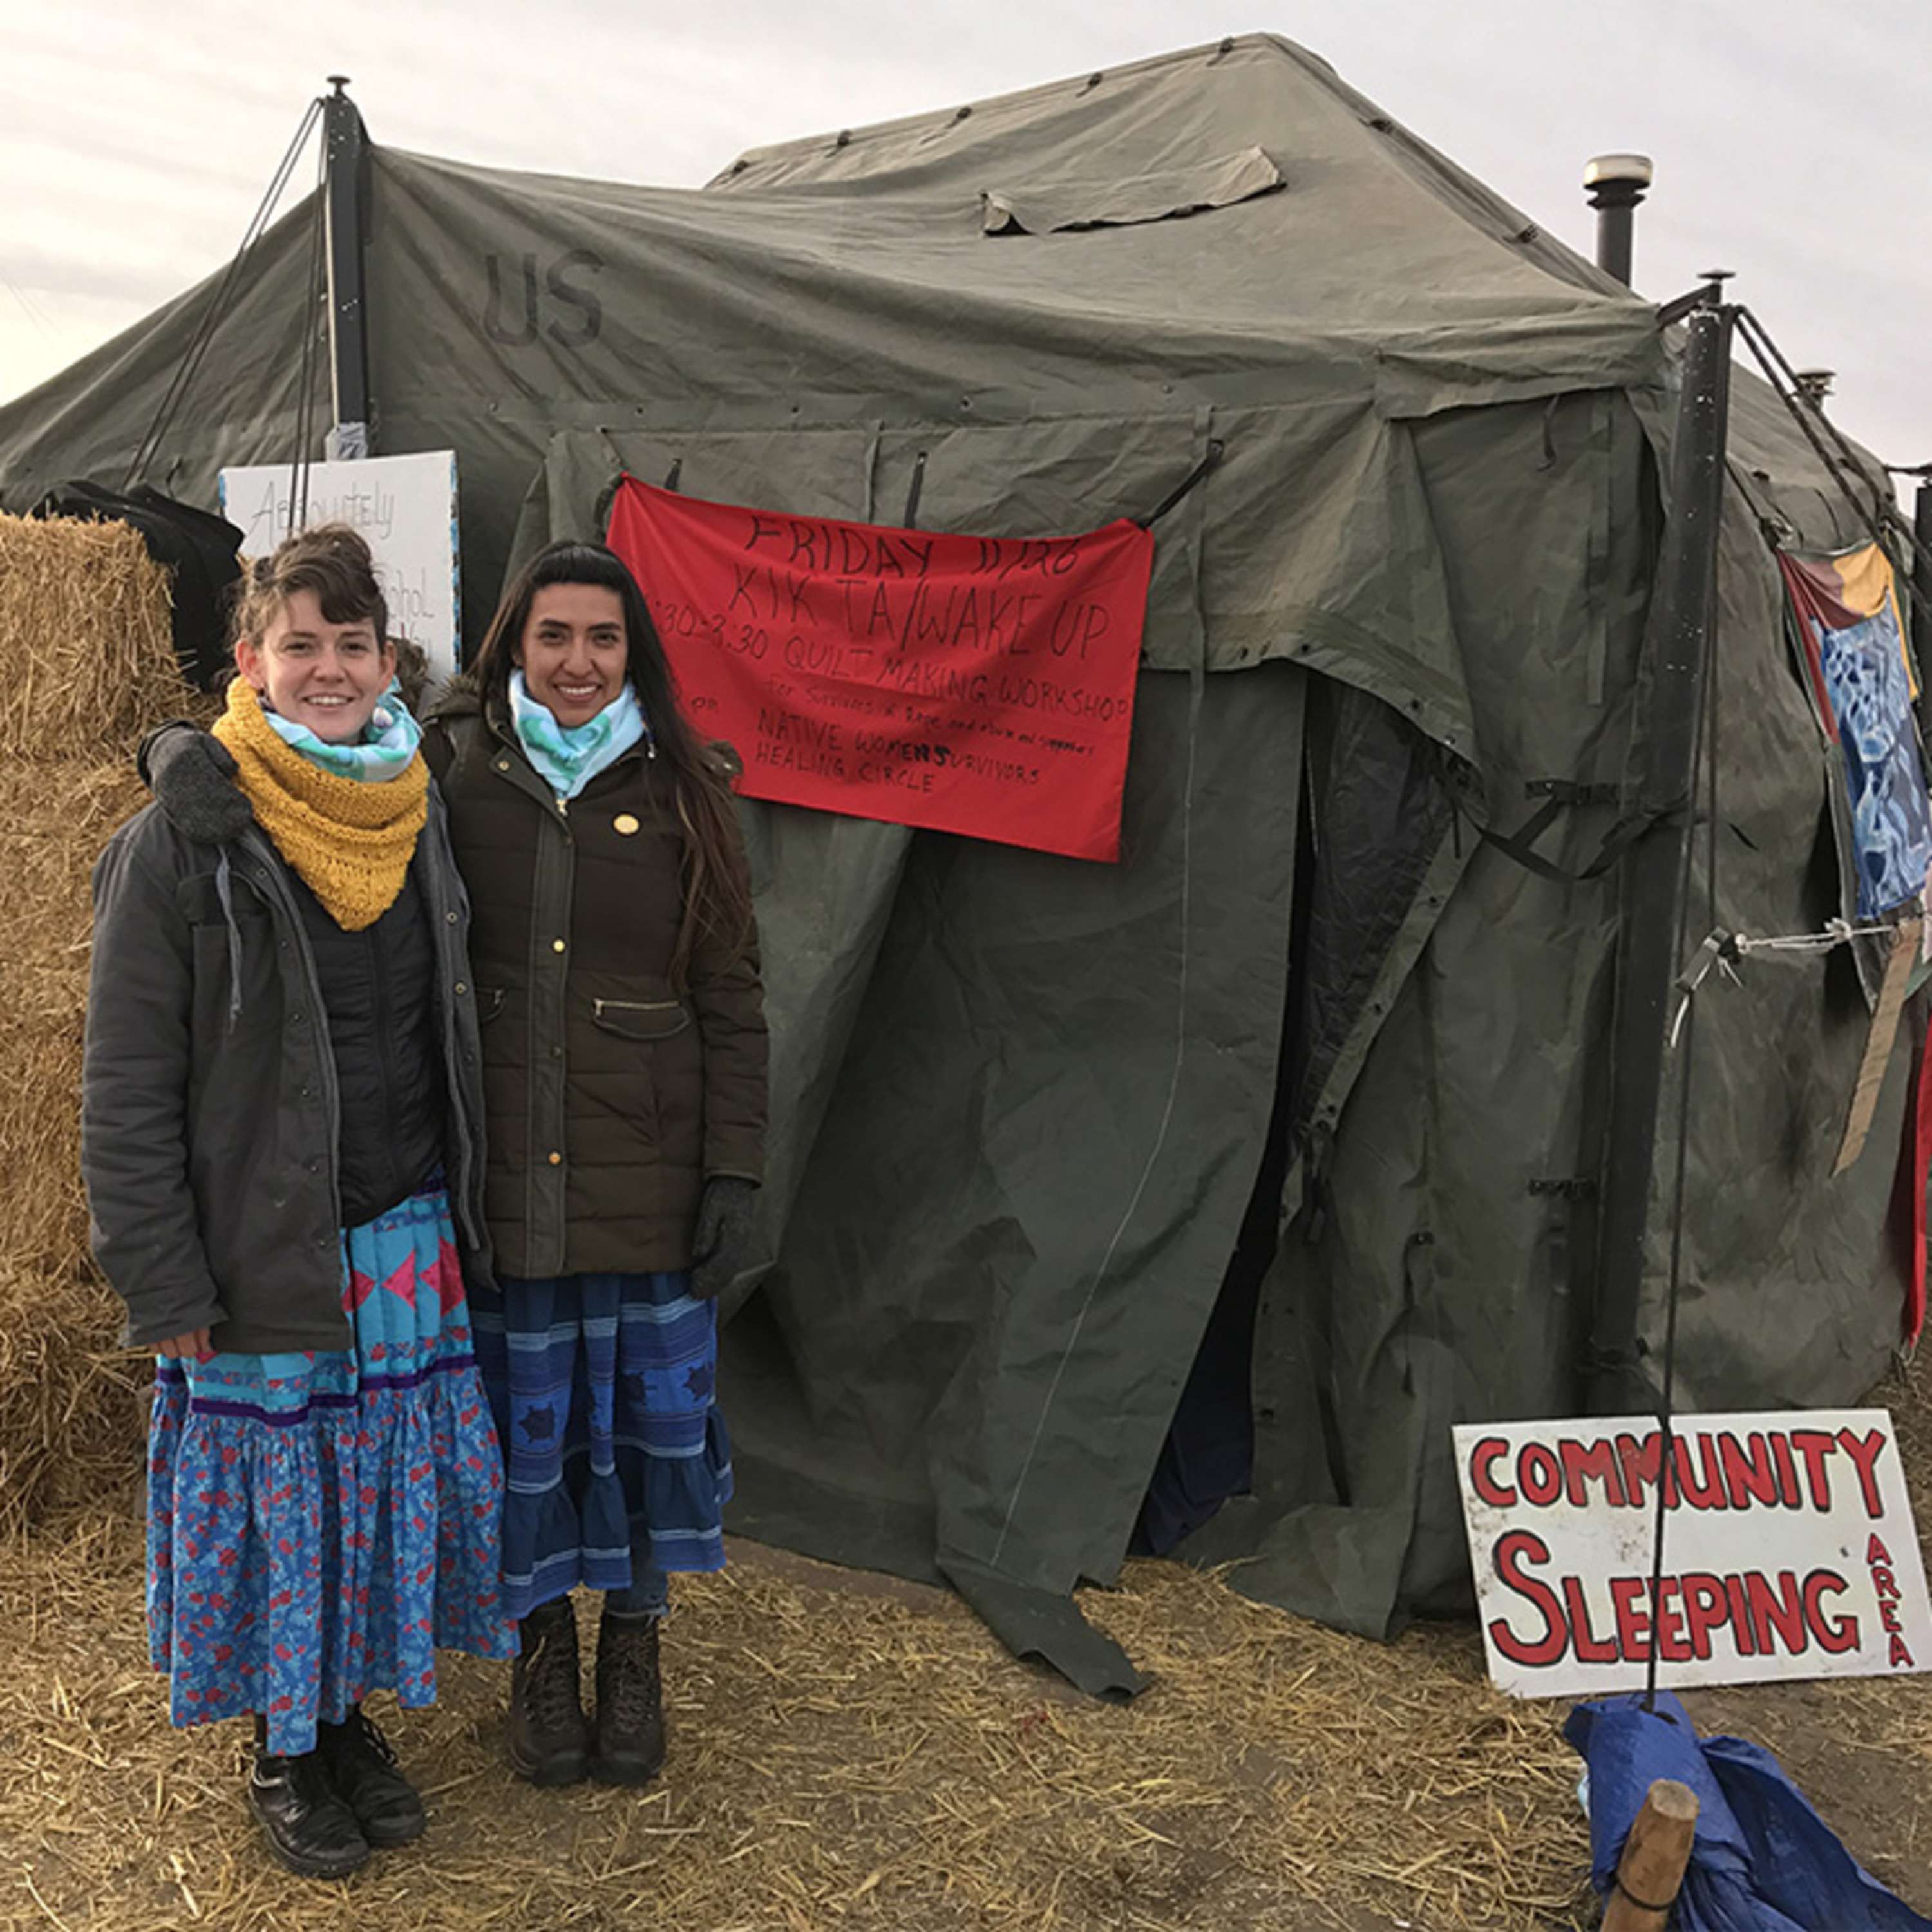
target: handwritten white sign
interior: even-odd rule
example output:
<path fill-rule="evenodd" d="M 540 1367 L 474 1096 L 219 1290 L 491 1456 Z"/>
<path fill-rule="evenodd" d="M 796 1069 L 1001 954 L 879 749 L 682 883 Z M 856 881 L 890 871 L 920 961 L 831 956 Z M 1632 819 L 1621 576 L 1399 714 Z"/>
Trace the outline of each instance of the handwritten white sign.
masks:
<path fill-rule="evenodd" d="M 1501 1690 L 1523 1696 L 1600 1695 L 1642 1688 L 1654 1641 L 1660 1684 L 1670 1686 L 1917 1672 L 1932 1666 L 1932 1609 L 1890 1416 L 1878 1410 L 1688 1415 L 1677 1419 L 1666 1469 L 1655 1418 L 1460 1425 L 1453 1432 L 1490 1676 Z M 1666 1485 L 1662 1587 L 1654 1606 L 1651 1587 L 1659 1481 Z"/>
<path fill-rule="evenodd" d="M 388 604 L 391 635 L 408 638 L 424 649 L 436 678 L 446 680 L 458 667 L 460 628 L 456 459 L 450 451 L 313 464 L 307 471 L 305 513 L 298 517 L 300 483 L 289 464 L 224 469 L 219 479 L 222 512 L 243 532 L 242 553 L 250 556 L 266 556 L 292 530 L 334 520 L 350 524 L 368 542 Z"/>

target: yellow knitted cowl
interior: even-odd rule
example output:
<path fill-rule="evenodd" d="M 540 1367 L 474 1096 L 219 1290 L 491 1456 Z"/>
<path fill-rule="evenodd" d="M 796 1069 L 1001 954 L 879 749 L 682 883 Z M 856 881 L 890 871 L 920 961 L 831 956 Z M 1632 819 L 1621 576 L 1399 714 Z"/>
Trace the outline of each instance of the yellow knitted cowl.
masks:
<path fill-rule="evenodd" d="M 341 927 L 355 932 L 371 926 L 398 898 L 427 815 L 428 770 L 420 752 L 396 778 L 370 784 L 323 772 L 281 738 L 263 714 L 256 693 L 238 676 L 229 684 L 226 709 L 212 730 L 236 760 L 238 781 L 262 826 L 282 856 Z"/>

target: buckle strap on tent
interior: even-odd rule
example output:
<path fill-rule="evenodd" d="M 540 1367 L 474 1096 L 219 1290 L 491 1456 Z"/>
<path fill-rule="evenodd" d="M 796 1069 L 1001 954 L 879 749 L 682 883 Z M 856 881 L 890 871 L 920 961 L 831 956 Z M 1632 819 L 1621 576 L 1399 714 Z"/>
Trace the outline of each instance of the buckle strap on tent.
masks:
<path fill-rule="evenodd" d="M 1597 1180 L 1590 1177 L 1556 1177 L 1532 1179 L 1528 1184 L 1528 1192 L 1533 1198 L 1554 1197 L 1571 1202 L 1594 1200 L 1599 1190 Z"/>
<path fill-rule="evenodd" d="M 1564 808 L 1612 804 L 1622 794 L 1616 784 L 1578 782 L 1556 778 L 1526 781 L 1525 797 L 1544 802 L 1513 834 L 1484 829 L 1482 838 L 1537 875 L 1567 885 L 1585 882 L 1600 876 L 1641 832 L 1672 814 L 1626 814 L 1607 833 L 1594 860 L 1579 872 L 1558 866 L 1533 850 L 1534 844 Z"/>
<path fill-rule="evenodd" d="M 1204 454 L 1194 467 L 1148 516 L 1136 520 L 1143 529 L 1148 528 L 1166 516 L 1201 483 L 1220 460 L 1226 446 L 1219 439 L 1208 441 Z"/>

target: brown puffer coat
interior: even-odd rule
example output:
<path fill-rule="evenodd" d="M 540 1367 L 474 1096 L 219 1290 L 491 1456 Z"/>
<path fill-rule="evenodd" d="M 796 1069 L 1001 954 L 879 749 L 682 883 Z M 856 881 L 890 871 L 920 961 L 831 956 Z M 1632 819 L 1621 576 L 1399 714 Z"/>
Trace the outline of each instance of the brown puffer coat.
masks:
<path fill-rule="evenodd" d="M 483 1050 L 487 1144 L 484 1207 L 501 1275 L 674 1270 L 689 1266 L 693 1220 L 704 1180 L 720 1174 L 760 1180 L 766 1111 L 766 1040 L 755 937 L 700 936 L 681 988 L 669 976 L 682 911 L 682 850 L 668 770 L 638 746 L 562 805 L 524 758 L 506 709 L 459 690 L 444 701 L 427 729 L 424 750 L 448 803 L 455 857 L 472 902 L 471 944 Z"/>

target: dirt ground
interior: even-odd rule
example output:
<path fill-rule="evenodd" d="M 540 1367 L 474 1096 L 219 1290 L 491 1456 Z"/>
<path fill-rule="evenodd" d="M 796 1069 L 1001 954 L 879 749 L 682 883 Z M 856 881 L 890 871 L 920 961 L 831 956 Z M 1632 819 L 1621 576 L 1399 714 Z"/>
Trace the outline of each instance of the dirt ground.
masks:
<path fill-rule="evenodd" d="M 672 1755 L 654 1790 L 536 1792 L 512 1779 L 501 1760 L 501 1667 L 450 1658 L 434 1711 L 377 1710 L 431 1802 L 430 1835 L 338 1886 L 302 1885 L 266 1862 L 242 1800 L 242 1726 L 174 1733 L 142 1648 L 140 1529 L 125 1495 L 0 1548 L 0 1927 L 147 1932 L 638 1928 L 679 1932 L 819 1932 L 819 1928 L 1061 1928 L 1063 1932 L 1432 1932 L 1589 1926 L 1586 1834 L 1558 1706 L 1512 1703 L 1488 1688 L 1473 1627 L 1423 1627 L 1384 1648 L 1343 1637 L 1243 1600 L 1217 1580 L 1165 1562 L 1130 1564 L 1118 1588 L 1083 1600 L 1151 1677 L 1149 1690 L 1124 1708 L 1084 1700 L 1042 1669 L 1014 1662 L 953 1597 L 740 1544 L 722 1576 L 682 1580 L 664 1642 Z M 1916 1678 L 1723 1690 L 1686 1698 L 1702 1729 L 1732 1730 L 1769 1746 L 1864 1863 L 1922 1911 L 1932 1912 L 1932 1684 Z M 1932 1514 L 1932 1399 L 1924 1373 L 1879 1392 L 1897 1415 L 1922 1522 Z"/>

